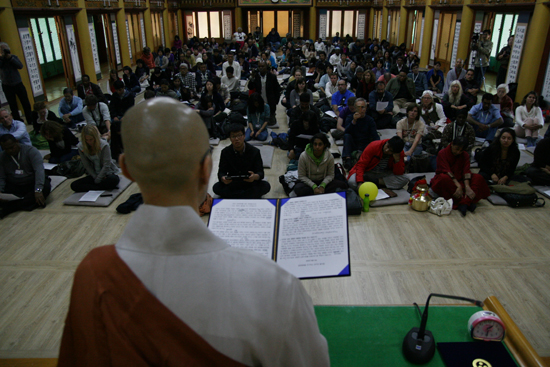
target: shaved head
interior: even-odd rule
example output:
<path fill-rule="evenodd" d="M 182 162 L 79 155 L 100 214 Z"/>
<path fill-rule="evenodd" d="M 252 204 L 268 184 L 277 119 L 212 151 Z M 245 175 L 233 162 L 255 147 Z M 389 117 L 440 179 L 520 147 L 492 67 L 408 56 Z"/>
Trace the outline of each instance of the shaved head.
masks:
<path fill-rule="evenodd" d="M 203 200 L 205 195 L 211 168 L 211 159 L 209 155 L 209 135 L 204 123 L 201 118 L 195 111 L 171 98 L 161 97 L 148 100 L 133 107 L 125 114 L 122 126 L 122 135 L 124 147 L 124 154 L 121 161 L 121 166 L 125 175 L 129 176 L 138 183 L 145 199 L 147 199 L 147 193 L 153 193 L 153 197 L 168 196 L 184 192 L 191 197 L 201 196 L 195 200 Z"/>

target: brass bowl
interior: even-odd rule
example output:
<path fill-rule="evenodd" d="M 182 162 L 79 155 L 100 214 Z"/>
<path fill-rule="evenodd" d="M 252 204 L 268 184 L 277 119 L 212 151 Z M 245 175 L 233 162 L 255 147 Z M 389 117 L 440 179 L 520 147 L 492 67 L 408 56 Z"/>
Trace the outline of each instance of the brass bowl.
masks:
<path fill-rule="evenodd" d="M 411 208 L 412 207 L 415 211 L 419 211 L 421 212 L 430 210 L 429 209 L 429 205 L 431 201 L 432 200 L 428 197 L 424 196 L 421 196 L 417 198 L 412 200 Z"/>

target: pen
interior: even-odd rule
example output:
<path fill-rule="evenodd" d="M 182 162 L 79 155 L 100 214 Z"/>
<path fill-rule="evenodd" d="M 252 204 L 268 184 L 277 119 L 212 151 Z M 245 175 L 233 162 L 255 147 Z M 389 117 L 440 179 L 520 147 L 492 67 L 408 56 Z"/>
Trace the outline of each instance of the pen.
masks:
<path fill-rule="evenodd" d="M 104 194 L 100 195 L 100 197 L 111 197 L 114 195 L 110 194 Z"/>

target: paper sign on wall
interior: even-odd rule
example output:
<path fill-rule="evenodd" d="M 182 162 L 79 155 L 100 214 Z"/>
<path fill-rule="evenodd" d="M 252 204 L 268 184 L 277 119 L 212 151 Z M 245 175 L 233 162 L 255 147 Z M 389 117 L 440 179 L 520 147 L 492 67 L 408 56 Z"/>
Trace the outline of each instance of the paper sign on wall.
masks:
<path fill-rule="evenodd" d="M 526 34 L 527 26 L 526 24 L 517 24 L 514 36 L 514 41 L 509 61 L 508 71 L 506 80 L 506 84 L 512 83 L 516 82 L 519 71 L 520 61 L 524 43 Z"/>
<path fill-rule="evenodd" d="M 119 44 L 117 29 L 116 22 L 112 22 L 113 38 L 115 50 L 116 61 L 117 65 L 120 64 L 121 64 L 121 58 Z"/>
<path fill-rule="evenodd" d="M 72 24 L 66 26 L 67 40 L 71 57 L 72 65 L 76 84 L 81 81 L 81 71 L 78 53 L 78 48 L 75 35 L 74 29 Z"/>
<path fill-rule="evenodd" d="M 93 23 L 88 23 L 90 36 L 92 52 L 94 61 L 94 67 L 96 74 L 100 74 L 101 72 L 100 64 L 98 54 L 98 50 L 97 46 L 96 35 L 94 25 Z"/>
<path fill-rule="evenodd" d="M 19 32 L 25 60 L 26 63 L 34 98 L 44 94 L 43 87 L 40 76 L 39 64 L 34 46 L 32 37 L 28 28 L 19 28 Z M 5 100 L 5 96 L 3 99 Z"/>

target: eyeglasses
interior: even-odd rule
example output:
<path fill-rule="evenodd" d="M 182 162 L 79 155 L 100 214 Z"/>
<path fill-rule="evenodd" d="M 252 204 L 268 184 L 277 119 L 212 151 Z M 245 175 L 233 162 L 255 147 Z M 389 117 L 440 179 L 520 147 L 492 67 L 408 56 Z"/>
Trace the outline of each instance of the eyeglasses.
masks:
<path fill-rule="evenodd" d="M 236 134 L 238 135 L 234 135 L 230 136 L 231 141 L 232 140 L 235 140 L 243 138 L 245 136 L 242 134 Z"/>

